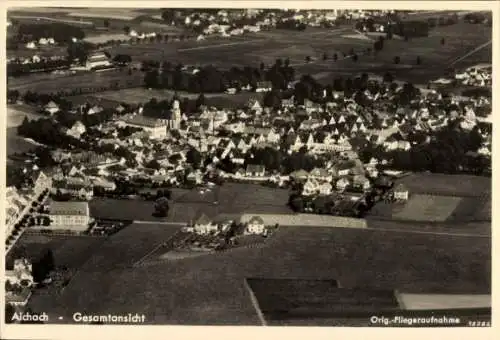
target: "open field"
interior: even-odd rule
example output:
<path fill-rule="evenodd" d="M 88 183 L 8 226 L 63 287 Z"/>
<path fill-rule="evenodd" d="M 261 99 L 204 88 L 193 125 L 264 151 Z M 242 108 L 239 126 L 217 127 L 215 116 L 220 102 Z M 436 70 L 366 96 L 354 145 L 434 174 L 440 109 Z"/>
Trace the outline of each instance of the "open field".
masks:
<path fill-rule="evenodd" d="M 409 201 L 404 203 L 404 207 L 399 211 L 392 214 L 395 219 L 411 220 L 414 221 L 445 221 L 456 208 L 460 204 L 461 198 L 457 197 L 424 195 L 417 194 L 410 196 Z"/>
<path fill-rule="evenodd" d="M 490 194 L 483 197 L 475 198 L 477 197 L 469 197 L 463 198 L 454 211 L 450 215 L 447 220 L 451 222 L 470 221 L 491 221 L 492 217 L 491 209 L 492 199 Z"/>
<path fill-rule="evenodd" d="M 158 100 L 170 100 L 174 97 L 175 93 L 181 98 L 187 98 L 195 101 L 199 95 L 198 93 L 189 93 L 181 91 L 166 90 L 168 89 L 161 90 L 141 88 L 132 88 L 115 91 L 107 91 L 90 95 L 78 96 L 79 97 L 90 97 L 100 99 L 111 100 L 119 102 L 125 102 L 131 104 L 139 104 L 147 102 L 152 98 L 156 98 Z M 241 107 L 247 104 L 252 99 L 262 99 L 263 95 L 264 94 L 251 92 L 243 92 L 231 95 L 222 93 L 214 94 L 210 93 L 204 94 L 207 105 L 210 105 L 218 107 L 220 106 L 224 107 L 232 104 Z M 67 99 L 73 100 L 74 96 Z"/>
<path fill-rule="evenodd" d="M 492 189 L 491 178 L 467 175 L 455 175 L 431 173 L 415 173 L 397 180 L 396 185 L 400 183 L 404 184 L 409 189 L 410 195 L 414 193 L 449 196 L 480 197 L 490 194 Z"/>
<path fill-rule="evenodd" d="M 456 221 L 433 222 L 405 221 L 381 218 L 377 216 L 378 217 L 368 217 L 367 220 L 368 229 L 383 231 L 395 231 L 412 235 L 416 234 L 444 236 L 466 237 L 475 237 L 487 239 L 491 239 L 492 233 L 492 226 L 491 222 L 477 221 L 466 221 L 462 220 L 455 222 Z"/>
<path fill-rule="evenodd" d="M 278 58 L 289 58 L 296 71 L 296 77 L 309 73 L 322 82 L 330 83 L 335 75 L 351 76 L 363 73 L 382 75 L 388 71 L 393 73 L 398 79 L 419 84 L 424 84 L 443 75 L 444 70 L 457 60 L 461 60 L 454 67 L 463 67 L 482 62 L 491 62 L 491 45 L 483 44 L 491 40 L 491 29 L 482 25 L 469 25 L 462 22 L 452 26 L 435 28 L 429 37 L 412 39 L 408 42 L 394 39 L 386 42 L 383 50 L 377 55 L 361 55 L 369 48 L 373 47 L 373 41 L 348 36 L 355 33 L 348 27 L 329 29 L 312 28 L 300 33 L 284 30 L 272 30 L 244 36 L 221 38 L 210 38 L 204 41 L 184 41 L 161 43 L 123 45 L 105 48 L 112 55 L 119 54 L 130 54 L 134 61 L 151 60 L 169 61 L 174 63 L 181 62 L 186 65 L 204 65 L 211 64 L 223 68 L 235 66 L 257 66 L 262 62 L 270 65 Z M 30 83 L 31 79 L 18 80 L 14 79 L 9 80 L 9 89 L 30 90 L 51 92 L 59 88 L 70 88 L 98 83 L 110 83 L 120 78 L 127 78 L 126 74 L 110 72 L 81 74 L 70 77 L 52 79 Z M 360 55 L 357 63 L 343 57 L 343 53 L 348 53 L 352 49 Z M 482 44 L 484 47 L 463 59 L 459 59 Z M 401 56 L 401 63 L 397 66 L 392 61 L 396 55 Z M 137 94 L 139 101 L 149 100 L 147 94 Z M 422 57 L 423 64 L 419 66 L 415 65 L 417 55 Z M 331 58 L 335 52 L 340 56 L 336 63 Z M 314 60 L 309 63 L 305 62 L 305 56 L 311 56 Z M 115 34 L 122 33 L 117 30 L 98 34 Z M 330 57 L 323 62 L 322 57 L 325 52 Z M 441 38 L 445 38 L 445 45 L 440 44 Z M 144 77 L 138 72 L 132 76 Z M 113 96 L 109 92 L 105 96 Z"/>
<path fill-rule="evenodd" d="M 35 260 L 40 256 L 45 249 L 51 249 L 54 256 L 54 262 L 56 266 L 65 266 L 71 269 L 76 269 L 81 266 L 97 247 L 104 242 L 105 239 L 93 237 L 65 236 L 52 235 L 48 236 L 40 235 L 31 235 L 25 232 L 7 255 L 6 262 L 7 267 L 12 266 L 14 260 L 18 258 L 25 257 Z"/>
<path fill-rule="evenodd" d="M 403 233 L 323 228 L 280 228 L 267 246 L 260 248 L 245 248 L 213 256 L 204 256 L 152 266 L 128 268 L 117 266 L 112 262 L 129 263 L 149 250 L 138 236 L 149 234 L 149 226 L 138 225 L 129 227 L 112 237 L 112 242 L 96 251 L 94 257 L 99 260 L 89 260 L 60 296 L 45 300 L 42 306 L 35 297 L 30 303 L 31 307 L 64 316 L 69 321 L 72 313 L 83 310 L 89 313 L 126 313 L 132 311 L 145 314 L 147 323 L 216 325 L 231 324 L 258 325 L 259 322 L 243 280 L 247 277 L 309 279 L 335 279 L 342 283 L 342 287 L 376 290 L 394 290 L 411 293 L 435 293 L 490 294 L 491 254 L 490 240 L 477 238 L 455 238 L 451 236 L 407 235 Z M 162 237 L 157 230 L 153 238 L 158 242 Z M 144 248 L 140 253 L 137 247 Z M 339 320 L 335 324 L 344 324 Z"/>
<path fill-rule="evenodd" d="M 139 200 L 96 198 L 89 202 L 90 214 L 92 217 L 100 219 L 121 220 L 133 220 L 156 221 L 164 220 L 165 219 L 153 217 L 152 215 L 154 211 L 154 202 Z"/>
<path fill-rule="evenodd" d="M 143 80 L 143 76 L 142 72 L 136 71 L 129 75 L 125 69 L 121 70 L 112 70 L 104 72 L 79 72 L 75 74 L 67 75 L 40 75 L 36 77 L 29 76 L 17 78 L 12 78 L 8 79 L 8 83 L 9 89 L 15 89 L 24 92 L 29 90 L 41 93 L 54 93 L 63 90 L 68 90 L 80 88 L 101 86 L 108 87 L 116 83 L 125 83 L 131 81 Z"/>

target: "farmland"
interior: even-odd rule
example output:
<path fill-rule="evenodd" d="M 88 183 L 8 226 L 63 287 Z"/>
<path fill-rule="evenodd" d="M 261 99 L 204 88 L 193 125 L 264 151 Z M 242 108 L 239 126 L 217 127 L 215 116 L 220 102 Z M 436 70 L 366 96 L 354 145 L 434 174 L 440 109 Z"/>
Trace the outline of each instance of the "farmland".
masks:
<path fill-rule="evenodd" d="M 180 260 L 166 264 L 130 268 L 116 267 L 116 263 L 128 264 L 153 248 L 155 243 L 147 240 L 154 239 L 158 242 L 166 237 L 159 226 L 138 225 L 131 226 L 112 237 L 111 243 L 97 250 L 92 261 L 88 261 L 60 296 L 44 303 L 43 308 L 68 317 L 76 310 L 98 313 L 138 312 L 146 315 L 147 323 L 188 324 L 232 324 L 255 325 L 260 324 L 244 284 L 244 278 L 253 277 L 335 279 L 347 288 L 357 287 L 373 290 L 394 290 L 413 293 L 439 293 L 486 294 L 490 293 L 491 247 L 489 239 L 473 238 L 458 238 L 451 236 L 407 235 L 403 233 L 322 228 L 282 227 L 264 248 L 244 248 L 231 252 Z M 145 240 L 140 238 L 147 234 L 155 234 Z M 36 299 L 31 302 L 36 306 Z"/>
<path fill-rule="evenodd" d="M 219 214 L 265 213 L 284 214 L 291 212 L 286 205 L 288 194 L 287 190 L 271 188 L 252 184 L 226 183 L 222 186 L 213 189 L 213 191 L 202 194 L 196 189 L 187 191 L 174 189 L 168 217 L 163 220 L 171 222 L 186 223 L 203 213 L 210 217 L 214 217 Z M 151 216 L 154 210 L 154 202 L 138 200 L 124 200 L 96 198 L 90 202 L 91 216 L 104 219 L 156 221 L 162 220 Z M 213 203 L 218 200 L 218 204 Z"/>
<path fill-rule="evenodd" d="M 103 243 L 103 239 L 90 237 L 64 236 L 59 236 L 53 235 L 47 236 L 24 233 L 6 257 L 7 267 L 11 266 L 14 260 L 21 257 L 25 257 L 33 260 L 38 258 L 45 249 L 51 249 L 54 256 L 56 266 L 65 266 L 71 269 L 79 268 L 96 248 L 99 244 Z"/>
<path fill-rule="evenodd" d="M 442 196 L 422 195 L 416 194 L 411 196 L 408 202 L 405 203 L 403 208 L 399 212 L 393 213 L 393 217 L 397 219 L 420 221 L 445 221 L 449 216 L 453 212 L 462 199 L 457 197 Z"/>
<path fill-rule="evenodd" d="M 189 93 L 181 91 L 162 90 L 139 88 L 132 88 L 115 91 L 107 91 L 89 95 L 70 97 L 68 98 L 73 101 L 76 98 L 80 97 L 110 100 L 117 102 L 125 102 L 129 104 L 139 104 L 147 102 L 152 98 L 156 98 L 158 100 L 170 100 L 174 97 L 175 93 L 181 98 L 187 98 L 195 101 L 199 94 L 195 93 Z M 251 99 L 260 99 L 263 97 L 261 93 L 244 92 L 232 95 L 228 94 L 214 94 L 208 93 L 204 95 L 206 99 L 206 104 L 218 107 L 220 106 L 225 107 L 231 104 L 241 107 L 246 106 Z"/>
<path fill-rule="evenodd" d="M 204 41 L 172 41 L 160 43 L 130 44 L 105 48 L 112 55 L 129 53 L 134 61 L 149 60 L 166 60 L 174 63 L 181 62 L 186 65 L 204 65 L 211 64 L 223 68 L 234 66 L 257 66 L 262 62 L 270 65 L 278 58 L 289 58 L 296 71 L 296 77 L 309 73 L 322 82 L 330 82 L 335 75 L 351 76 L 362 73 L 381 75 L 388 71 L 393 73 L 397 79 L 423 84 L 442 76 L 445 69 L 462 56 L 468 56 L 456 63 L 455 67 L 463 67 L 481 62 L 491 62 L 491 44 L 485 46 L 469 56 L 469 52 L 491 40 L 491 29 L 483 26 L 460 23 L 452 26 L 435 28 L 429 37 L 412 39 L 408 42 L 396 39 L 386 41 L 383 51 L 375 55 L 361 55 L 369 48 L 373 47 L 373 41 L 365 38 L 361 39 L 348 27 L 329 29 L 312 28 L 300 33 L 283 30 L 265 31 L 244 36 L 224 38 L 210 38 Z M 80 74 L 69 77 L 41 80 L 30 83 L 28 77 L 23 80 L 13 79 L 9 80 L 9 88 L 25 91 L 30 90 L 50 92 L 62 88 L 72 88 L 94 84 L 109 84 L 117 80 L 127 78 L 126 74 L 119 72 L 103 72 L 95 74 Z M 343 53 L 347 53 L 352 49 L 360 55 L 358 62 L 343 58 Z M 147 93 L 133 94 L 133 101 L 149 100 Z M 125 97 L 119 92 L 115 95 L 108 92 L 103 96 L 110 97 Z M 414 64 L 418 55 L 424 60 L 421 66 Z M 396 55 L 401 57 L 401 63 L 397 65 L 392 61 Z M 336 63 L 331 58 L 335 52 L 340 56 Z M 305 56 L 311 56 L 314 60 L 309 63 L 305 62 Z M 129 77 L 142 77 L 142 73 L 138 72 Z M 440 39 L 445 37 L 445 45 L 441 45 Z M 321 60 L 325 52 L 329 60 Z M 105 34 L 113 34 L 118 32 L 109 32 Z"/>
<path fill-rule="evenodd" d="M 415 173 L 397 180 L 396 185 L 400 183 L 404 184 L 409 190 L 410 194 L 414 193 L 450 196 L 477 197 L 481 197 L 490 193 L 492 189 L 491 178 L 477 176 L 463 175 L 453 175 L 432 173 Z"/>
<path fill-rule="evenodd" d="M 95 218 L 99 219 L 122 220 L 151 220 L 153 221 L 162 219 L 160 218 L 156 218 L 152 216 L 154 209 L 154 202 L 138 200 L 125 200 L 113 199 L 95 198 L 89 203 L 90 215 Z"/>

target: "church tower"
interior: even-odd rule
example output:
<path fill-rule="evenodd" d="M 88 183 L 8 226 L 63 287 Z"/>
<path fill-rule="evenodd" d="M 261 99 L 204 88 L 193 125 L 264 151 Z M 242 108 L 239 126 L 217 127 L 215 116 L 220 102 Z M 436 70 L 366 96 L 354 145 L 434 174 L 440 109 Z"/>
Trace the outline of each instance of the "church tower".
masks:
<path fill-rule="evenodd" d="M 171 110 L 171 117 L 169 123 L 169 128 L 172 130 L 177 130 L 180 128 L 180 124 L 182 117 L 181 111 L 180 108 L 180 104 L 178 100 L 174 100 Z"/>

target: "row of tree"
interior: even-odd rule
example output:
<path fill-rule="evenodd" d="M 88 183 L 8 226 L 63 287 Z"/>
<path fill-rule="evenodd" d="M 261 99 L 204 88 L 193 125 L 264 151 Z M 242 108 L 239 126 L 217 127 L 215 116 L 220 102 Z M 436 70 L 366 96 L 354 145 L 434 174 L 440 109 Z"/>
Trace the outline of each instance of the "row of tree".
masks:
<path fill-rule="evenodd" d="M 17 41 L 23 42 L 27 42 L 35 40 L 37 41 L 42 38 L 53 38 L 58 43 L 69 43 L 74 38 L 81 40 L 85 37 L 85 32 L 80 28 L 76 26 L 57 22 L 52 23 L 20 24 L 17 30 Z"/>
<path fill-rule="evenodd" d="M 12 77 L 18 77 L 26 74 L 38 72 L 49 72 L 54 70 L 63 69 L 67 69 L 71 64 L 65 59 L 60 60 L 45 60 L 37 62 L 31 63 L 7 63 L 7 76 Z"/>
<path fill-rule="evenodd" d="M 260 82 L 269 81 L 274 89 L 286 89 L 289 82 L 293 81 L 295 73 L 294 69 L 290 65 L 290 61 L 278 59 L 274 65 L 267 69 L 262 62 L 260 68 L 250 67 L 239 68 L 233 67 L 227 70 L 219 69 L 211 65 L 201 67 L 195 72 L 189 72 L 185 70 L 182 64 L 174 65 L 168 62 L 165 62 L 161 64 L 152 62 L 144 62 L 142 67 L 146 72 L 144 79 L 145 86 L 149 88 L 163 88 L 196 93 L 221 93 L 232 87 L 240 91 L 242 87 L 249 86 L 254 89 L 258 87 Z"/>

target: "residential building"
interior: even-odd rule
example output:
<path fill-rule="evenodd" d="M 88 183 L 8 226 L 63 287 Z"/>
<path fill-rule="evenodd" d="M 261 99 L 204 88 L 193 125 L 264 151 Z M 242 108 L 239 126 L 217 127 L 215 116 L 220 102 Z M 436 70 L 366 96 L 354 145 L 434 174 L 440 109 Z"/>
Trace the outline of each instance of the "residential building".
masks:
<path fill-rule="evenodd" d="M 205 214 L 201 214 L 195 221 L 193 226 L 195 233 L 200 234 L 207 234 L 218 231 L 218 226 L 211 221 Z"/>
<path fill-rule="evenodd" d="M 409 191 L 407 187 L 404 184 L 400 183 L 395 187 L 393 191 L 394 193 L 394 198 L 397 200 L 405 201 L 408 200 L 409 196 Z"/>
<path fill-rule="evenodd" d="M 104 67 L 108 67 L 112 65 L 112 64 L 108 58 L 104 53 L 100 52 L 88 56 L 87 60 L 85 64 L 85 68 L 89 70 L 92 70 L 96 68 Z"/>
<path fill-rule="evenodd" d="M 249 164 L 246 169 L 246 171 L 245 173 L 247 177 L 263 177 L 265 174 L 265 168 L 263 165 L 259 165 Z"/>
<path fill-rule="evenodd" d="M 247 222 L 245 230 L 245 234 L 256 234 L 261 235 L 265 233 L 265 226 L 264 222 L 262 218 L 258 216 L 254 216 Z"/>

